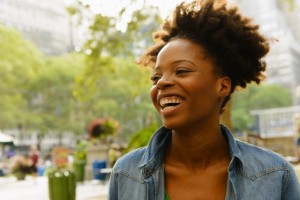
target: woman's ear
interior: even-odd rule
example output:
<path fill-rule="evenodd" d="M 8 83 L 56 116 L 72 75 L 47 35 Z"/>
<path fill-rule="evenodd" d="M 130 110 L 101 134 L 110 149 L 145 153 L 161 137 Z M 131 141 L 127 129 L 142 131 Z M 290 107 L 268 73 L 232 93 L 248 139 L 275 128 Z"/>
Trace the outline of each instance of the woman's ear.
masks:
<path fill-rule="evenodd" d="M 229 77 L 225 76 L 220 78 L 219 77 L 218 84 L 218 90 L 217 92 L 220 97 L 224 97 L 230 95 L 231 91 L 231 79 Z"/>

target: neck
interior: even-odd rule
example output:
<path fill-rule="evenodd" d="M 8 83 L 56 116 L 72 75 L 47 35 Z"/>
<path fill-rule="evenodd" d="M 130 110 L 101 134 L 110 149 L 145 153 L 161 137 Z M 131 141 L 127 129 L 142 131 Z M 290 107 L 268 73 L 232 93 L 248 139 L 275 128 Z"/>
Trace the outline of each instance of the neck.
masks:
<path fill-rule="evenodd" d="M 207 128 L 197 129 L 197 131 L 188 130 L 184 131 L 172 131 L 172 139 L 170 144 L 167 150 L 165 160 L 166 164 L 174 165 L 187 168 L 194 169 L 206 168 L 213 165 L 224 163 L 221 161 L 228 162 L 230 159 L 228 144 L 226 139 L 221 132 L 220 126 L 219 124 L 215 126 L 211 126 Z"/>

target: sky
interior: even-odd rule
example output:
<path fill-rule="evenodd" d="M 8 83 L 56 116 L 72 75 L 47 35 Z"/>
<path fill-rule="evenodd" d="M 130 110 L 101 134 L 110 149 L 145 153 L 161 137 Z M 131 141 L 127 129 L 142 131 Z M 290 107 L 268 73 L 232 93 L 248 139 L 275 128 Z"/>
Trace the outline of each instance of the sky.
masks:
<path fill-rule="evenodd" d="M 138 9 L 142 7 L 144 1 L 145 1 L 147 5 L 151 5 L 156 6 L 158 7 L 160 12 L 163 19 L 167 17 L 176 5 L 183 1 L 184 0 L 136 0 L 136 2 L 138 2 L 133 5 L 130 4 L 131 0 L 96 0 L 98 1 L 92 0 L 81 0 L 82 3 L 90 5 L 91 7 L 92 12 L 96 13 L 100 13 L 107 16 L 117 16 L 119 11 L 124 7 L 126 6 L 127 7 L 126 11 L 123 16 L 121 21 L 119 21 L 116 25 L 118 29 L 122 31 L 126 31 L 127 23 L 128 22 L 130 21 L 133 11 Z M 69 1 L 73 1 L 71 0 L 66 0 Z"/>
<path fill-rule="evenodd" d="M 102 13 L 106 15 L 114 15 L 123 7 L 127 5 L 129 5 L 131 0 L 109 0 L 111 1 L 103 0 L 99 1 L 91 0 L 82 0 L 82 2 L 92 5 L 92 10 L 97 13 L 101 12 Z M 157 6 L 160 10 L 162 17 L 166 17 L 169 12 L 174 8 L 176 4 L 180 3 L 182 0 L 146 0 L 145 1 L 147 5 L 152 5 Z M 144 0 L 136 0 L 137 2 L 136 7 L 132 8 L 135 9 L 141 7 L 144 1 Z"/>

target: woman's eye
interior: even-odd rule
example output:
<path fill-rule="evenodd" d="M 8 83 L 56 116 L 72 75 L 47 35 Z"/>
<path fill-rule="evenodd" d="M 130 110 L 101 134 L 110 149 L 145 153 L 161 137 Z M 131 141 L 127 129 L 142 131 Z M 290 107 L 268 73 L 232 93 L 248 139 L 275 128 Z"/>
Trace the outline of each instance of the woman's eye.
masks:
<path fill-rule="evenodd" d="M 177 70 L 176 71 L 176 75 L 186 73 L 189 71 L 185 69 L 179 69 Z"/>
<path fill-rule="evenodd" d="M 150 76 L 152 77 L 150 78 L 154 85 L 160 78 L 160 76 L 156 75 L 152 75 L 154 76 Z"/>

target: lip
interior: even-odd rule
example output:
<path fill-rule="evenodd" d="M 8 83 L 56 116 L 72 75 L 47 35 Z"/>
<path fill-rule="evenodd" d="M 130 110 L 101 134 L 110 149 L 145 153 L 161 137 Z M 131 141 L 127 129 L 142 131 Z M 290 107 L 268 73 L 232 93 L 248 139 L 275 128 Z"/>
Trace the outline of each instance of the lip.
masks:
<path fill-rule="evenodd" d="M 180 108 L 182 103 L 178 105 L 171 108 L 163 109 L 160 105 L 160 103 L 159 103 L 162 98 L 171 97 L 175 96 L 181 98 L 183 101 L 184 99 L 184 98 L 178 94 L 174 93 L 167 93 L 165 94 L 159 94 L 157 97 L 157 105 L 159 106 L 160 112 L 164 117 L 166 117 L 173 114 L 175 112 Z"/>
<path fill-rule="evenodd" d="M 168 93 L 164 94 L 158 94 L 157 96 L 157 100 L 158 102 L 163 98 L 169 97 L 176 96 L 182 99 L 184 99 L 181 95 L 174 93 Z"/>
<path fill-rule="evenodd" d="M 171 108 L 167 108 L 163 109 L 164 108 L 160 107 L 160 111 L 161 115 L 164 115 L 162 116 L 167 117 L 174 114 L 181 106 L 181 104 L 178 105 Z"/>

